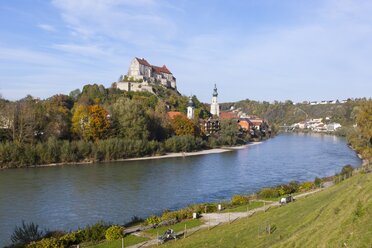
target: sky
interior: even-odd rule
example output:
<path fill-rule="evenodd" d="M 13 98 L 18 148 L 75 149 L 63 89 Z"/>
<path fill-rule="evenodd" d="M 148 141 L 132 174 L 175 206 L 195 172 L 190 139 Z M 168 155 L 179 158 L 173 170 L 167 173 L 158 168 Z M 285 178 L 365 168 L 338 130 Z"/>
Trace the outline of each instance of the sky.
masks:
<path fill-rule="evenodd" d="M 56 94 L 66 94 L 89 83 L 98 83 L 108 87 L 122 75 L 127 73 L 130 62 L 135 57 L 144 58 L 154 65 L 166 65 L 177 79 L 177 88 L 184 95 L 195 95 L 203 102 L 211 102 L 214 84 L 217 84 L 220 102 L 236 101 L 246 99 L 272 101 L 276 100 L 283 101 L 289 99 L 296 102 L 307 100 L 330 100 L 363 97 L 372 97 L 372 1 L 352 0 L 255 0 L 234 0 L 228 1 L 214 0 L 68 0 L 0 0 L 0 93 L 3 98 L 14 100 L 30 95 L 44 99 Z"/>

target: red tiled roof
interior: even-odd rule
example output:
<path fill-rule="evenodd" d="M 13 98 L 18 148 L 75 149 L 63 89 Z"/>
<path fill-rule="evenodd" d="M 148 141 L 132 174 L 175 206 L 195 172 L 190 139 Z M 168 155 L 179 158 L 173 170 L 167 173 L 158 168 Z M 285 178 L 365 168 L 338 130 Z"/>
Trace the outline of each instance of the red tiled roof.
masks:
<path fill-rule="evenodd" d="M 151 67 L 151 65 L 143 58 L 141 59 L 136 57 L 136 58 L 139 63 L 140 64 Z"/>
<path fill-rule="evenodd" d="M 241 128 L 248 130 L 251 128 L 249 127 L 253 125 L 253 124 L 250 120 L 246 118 L 241 118 L 243 119 L 240 119 L 238 123 Z"/>
<path fill-rule="evenodd" d="M 235 113 L 231 112 L 221 112 L 219 116 L 221 119 L 237 119 L 238 117 Z"/>
<path fill-rule="evenodd" d="M 166 66 L 164 65 L 161 67 L 156 66 L 152 65 L 152 69 L 157 73 L 161 73 L 172 74 Z"/>
<path fill-rule="evenodd" d="M 175 118 L 177 116 L 185 116 L 182 112 L 174 111 L 169 111 L 171 112 L 167 112 L 168 117 L 171 119 Z"/>

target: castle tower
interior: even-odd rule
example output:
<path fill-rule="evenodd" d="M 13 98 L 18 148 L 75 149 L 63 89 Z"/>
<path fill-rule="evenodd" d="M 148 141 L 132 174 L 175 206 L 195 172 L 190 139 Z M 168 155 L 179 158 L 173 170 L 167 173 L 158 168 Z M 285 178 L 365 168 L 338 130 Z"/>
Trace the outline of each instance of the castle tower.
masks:
<path fill-rule="evenodd" d="M 187 118 L 192 120 L 193 118 L 194 120 L 194 105 L 192 99 L 192 98 L 190 95 L 187 109 Z"/>
<path fill-rule="evenodd" d="M 219 116 L 219 105 L 217 100 L 217 96 L 218 96 L 216 84 L 215 83 L 215 87 L 214 88 L 212 100 L 210 113 L 214 116 L 220 117 Z"/>

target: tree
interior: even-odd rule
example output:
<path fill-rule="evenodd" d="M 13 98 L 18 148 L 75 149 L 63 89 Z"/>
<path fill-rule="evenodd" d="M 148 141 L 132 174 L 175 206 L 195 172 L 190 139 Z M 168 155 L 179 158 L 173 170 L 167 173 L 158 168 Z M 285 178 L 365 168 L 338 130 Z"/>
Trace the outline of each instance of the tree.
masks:
<path fill-rule="evenodd" d="M 54 137 L 58 139 L 65 139 L 70 137 L 71 121 L 71 113 L 70 109 L 72 108 L 72 102 L 68 96 L 64 95 L 56 95 L 46 100 L 44 104 L 45 108 L 46 119 L 47 121 L 44 134 L 44 140 L 50 137 Z"/>
<path fill-rule="evenodd" d="M 239 138 L 238 133 L 239 135 L 239 129 L 236 120 L 232 119 L 228 119 L 226 120 L 222 120 L 221 123 L 221 128 L 219 134 L 220 134 L 219 141 L 222 145 L 230 145 L 228 146 L 236 145 L 238 142 Z"/>
<path fill-rule="evenodd" d="M 149 131 L 149 119 L 146 113 L 144 106 L 138 101 L 134 100 L 130 100 L 126 98 L 119 98 L 116 102 L 112 107 L 112 116 L 114 124 L 116 128 L 116 132 L 120 137 L 128 139 L 141 140 L 148 140 L 150 134 Z"/>
<path fill-rule="evenodd" d="M 75 110 L 73 114 L 72 121 L 72 130 L 74 134 L 86 140 L 91 140 L 96 141 L 96 140 L 104 138 L 108 131 L 110 127 L 110 122 L 108 113 L 105 109 L 98 105 L 89 106 L 83 105 L 78 105 Z"/>
<path fill-rule="evenodd" d="M 177 136 L 184 136 L 189 135 L 194 136 L 197 134 L 197 130 L 193 122 L 185 116 L 181 115 L 177 115 L 179 116 L 175 116 L 171 121 L 171 126 L 174 132 Z"/>
<path fill-rule="evenodd" d="M 89 127 L 88 131 L 86 135 L 92 140 L 96 140 L 104 138 L 107 132 L 110 127 L 109 115 L 107 111 L 105 109 L 98 105 L 93 105 L 88 108 L 89 114 Z"/>

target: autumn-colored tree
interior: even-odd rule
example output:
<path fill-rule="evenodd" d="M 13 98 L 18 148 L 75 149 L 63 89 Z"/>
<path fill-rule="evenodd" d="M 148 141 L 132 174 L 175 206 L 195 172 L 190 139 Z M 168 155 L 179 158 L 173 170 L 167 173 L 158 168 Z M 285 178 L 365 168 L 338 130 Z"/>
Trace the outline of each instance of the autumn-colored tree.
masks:
<path fill-rule="evenodd" d="M 193 122 L 185 116 L 181 115 L 178 115 L 171 119 L 171 126 L 174 132 L 177 136 L 183 136 L 190 135 L 195 136 L 197 133 L 197 129 Z"/>
<path fill-rule="evenodd" d="M 105 109 L 98 105 L 88 106 L 82 105 L 78 105 L 75 110 L 72 119 L 72 129 L 73 133 L 86 140 L 91 140 L 96 141 L 96 140 L 104 138 L 110 127 L 110 122 L 109 118 L 108 113 Z"/>

